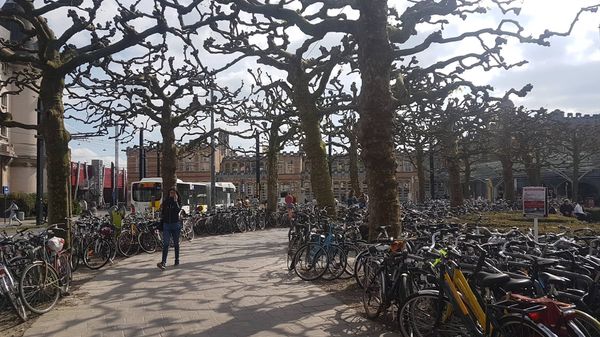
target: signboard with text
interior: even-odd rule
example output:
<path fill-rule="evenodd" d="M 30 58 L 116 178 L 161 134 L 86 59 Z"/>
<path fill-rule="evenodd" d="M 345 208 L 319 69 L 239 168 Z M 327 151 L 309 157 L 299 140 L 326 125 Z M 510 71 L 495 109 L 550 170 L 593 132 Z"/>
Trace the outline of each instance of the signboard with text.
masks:
<path fill-rule="evenodd" d="M 548 215 L 547 208 L 547 187 L 523 187 L 523 193 L 522 197 L 523 203 L 523 215 L 527 217 L 545 217 Z"/>

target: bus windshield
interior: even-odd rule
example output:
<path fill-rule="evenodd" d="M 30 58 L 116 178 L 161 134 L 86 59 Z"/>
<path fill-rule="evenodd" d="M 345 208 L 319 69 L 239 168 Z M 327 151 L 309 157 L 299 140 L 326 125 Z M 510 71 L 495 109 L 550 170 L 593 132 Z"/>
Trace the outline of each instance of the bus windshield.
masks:
<path fill-rule="evenodd" d="M 161 183 L 132 183 L 132 197 L 133 201 L 140 202 L 149 202 L 153 200 L 161 200 L 162 196 L 161 187 Z"/>

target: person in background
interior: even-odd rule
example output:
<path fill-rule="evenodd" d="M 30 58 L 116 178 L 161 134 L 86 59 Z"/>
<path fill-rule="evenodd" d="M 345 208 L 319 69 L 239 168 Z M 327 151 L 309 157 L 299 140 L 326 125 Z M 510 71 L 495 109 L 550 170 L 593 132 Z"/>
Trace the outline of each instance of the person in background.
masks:
<path fill-rule="evenodd" d="M 20 219 L 18 219 L 17 214 L 17 210 L 18 212 L 19 208 L 14 200 L 11 203 L 11 204 L 7 210 L 4 211 L 6 212 L 10 212 L 9 217 L 9 225 L 12 225 L 12 221 L 15 220 L 19 223 L 18 226 L 22 225 L 22 223 Z"/>
<path fill-rule="evenodd" d="M 358 204 L 360 208 L 365 208 L 367 204 L 366 197 L 367 196 L 363 193 L 361 193 L 360 197 L 358 199 Z"/>
<path fill-rule="evenodd" d="M 579 220 L 582 221 L 588 221 L 589 217 L 588 213 L 586 213 L 580 203 L 576 203 L 573 211 L 573 215 Z"/>
<path fill-rule="evenodd" d="M 563 203 L 560 207 L 559 210 L 563 216 L 568 216 L 568 217 L 572 216 L 572 215 L 574 208 L 572 204 L 570 203 L 568 199 L 564 199 Z"/>
<path fill-rule="evenodd" d="M 179 254 L 180 250 L 179 240 L 181 229 L 181 224 L 179 218 L 181 210 L 179 195 L 175 188 L 171 188 L 168 193 L 168 197 L 161 205 L 161 213 L 163 225 L 163 239 L 162 260 L 156 266 L 162 270 L 166 269 L 166 263 L 171 239 L 173 240 L 175 255 L 174 267 L 180 264 Z"/>
<path fill-rule="evenodd" d="M 288 192 L 285 198 L 285 202 L 288 215 L 288 219 L 291 221 L 293 217 L 294 199 L 290 192 Z"/>
<path fill-rule="evenodd" d="M 358 203 L 358 199 L 356 198 L 355 193 L 353 189 L 351 189 L 348 194 L 347 201 L 347 206 L 352 207 L 350 206 L 354 206 L 353 205 Z"/>

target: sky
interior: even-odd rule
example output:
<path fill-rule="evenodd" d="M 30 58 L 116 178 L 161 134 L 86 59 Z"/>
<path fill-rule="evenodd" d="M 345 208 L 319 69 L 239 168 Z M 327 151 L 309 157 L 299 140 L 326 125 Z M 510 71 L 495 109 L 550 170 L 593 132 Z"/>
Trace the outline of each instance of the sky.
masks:
<path fill-rule="evenodd" d="M 567 37 L 555 37 L 550 40 L 552 46 L 527 45 L 511 42 L 505 48 L 503 54 L 507 60 L 516 62 L 527 59 L 528 64 L 508 70 L 495 70 L 487 72 L 476 70 L 468 72 L 464 77 L 481 85 L 488 84 L 493 86 L 496 94 L 501 95 L 511 88 L 520 88 L 529 83 L 533 84 L 533 91 L 524 98 L 515 100 L 517 104 L 533 109 L 542 107 L 586 114 L 600 113 L 600 14 L 585 13 L 581 17 L 571 35 Z M 600 1 L 576 0 L 524 0 L 521 13 L 517 18 L 528 34 L 539 35 L 546 29 L 558 31 L 566 31 L 579 8 L 600 3 Z M 114 160 L 114 140 L 106 137 L 99 137 L 90 139 L 73 141 L 71 145 L 73 161 L 87 162 L 98 158 L 109 162 Z M 444 36 L 451 36 L 478 27 L 496 27 L 499 21 L 498 11 L 493 11 L 489 14 L 470 17 L 465 21 L 453 19 L 444 31 Z M 471 49 L 478 50 L 478 44 L 472 40 L 450 45 L 435 46 L 418 55 L 423 65 L 455 54 L 459 54 Z M 245 69 L 257 67 L 255 60 L 244 60 L 218 79 L 233 87 L 239 86 L 243 79 L 247 84 L 250 78 Z M 72 120 L 66 120 L 67 128 L 73 133 L 93 131 L 88 125 Z M 431 32 L 431 27 L 419 27 L 417 38 L 422 38 Z M 402 10 L 407 2 L 402 0 L 390 0 L 390 4 Z M 207 62 L 217 64 L 222 61 L 220 56 L 207 56 Z M 243 140 L 230 139 L 234 146 L 246 146 Z M 199 34 L 198 39 L 208 38 L 212 34 L 206 31 Z M 120 145 L 121 150 L 138 142 L 137 140 Z M 122 166 L 126 163 L 125 153 L 121 151 L 120 162 Z M 147 136 L 153 141 L 161 138 L 155 133 Z M 296 40 L 301 41 L 303 36 L 298 32 Z M 345 14 L 352 15 L 350 10 Z"/>

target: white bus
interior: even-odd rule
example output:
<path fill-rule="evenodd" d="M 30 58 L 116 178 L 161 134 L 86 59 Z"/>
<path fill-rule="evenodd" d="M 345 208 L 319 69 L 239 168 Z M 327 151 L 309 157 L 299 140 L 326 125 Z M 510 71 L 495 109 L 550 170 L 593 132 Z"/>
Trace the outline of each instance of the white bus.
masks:
<path fill-rule="evenodd" d="M 140 181 L 132 182 L 131 186 L 130 203 L 133 212 L 139 212 L 144 213 L 159 209 L 163 195 L 162 182 L 162 178 L 144 178 Z M 210 182 L 184 182 L 179 179 L 176 182 L 178 191 L 181 196 L 181 201 L 182 209 L 189 215 L 191 210 L 195 209 L 206 211 L 210 198 Z M 234 206 L 235 185 L 229 182 L 216 182 L 216 198 L 215 202 L 216 206 L 220 208 Z"/>

